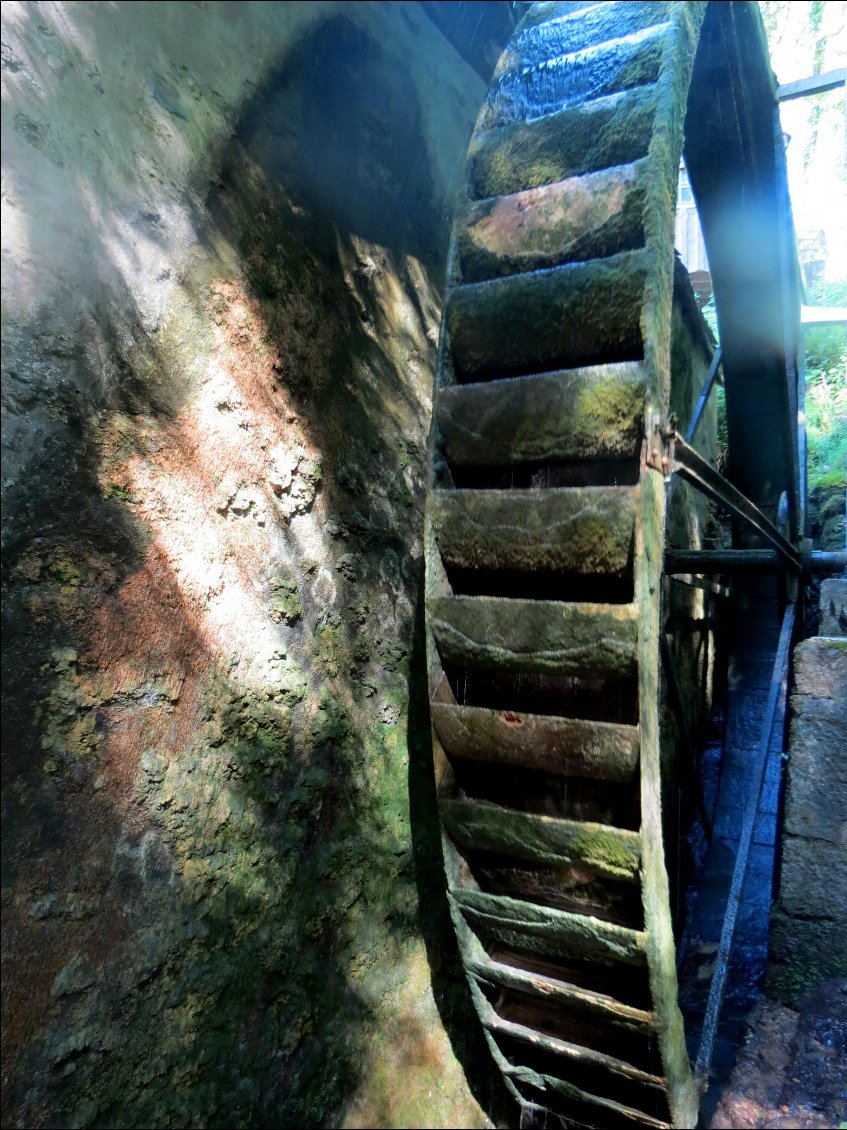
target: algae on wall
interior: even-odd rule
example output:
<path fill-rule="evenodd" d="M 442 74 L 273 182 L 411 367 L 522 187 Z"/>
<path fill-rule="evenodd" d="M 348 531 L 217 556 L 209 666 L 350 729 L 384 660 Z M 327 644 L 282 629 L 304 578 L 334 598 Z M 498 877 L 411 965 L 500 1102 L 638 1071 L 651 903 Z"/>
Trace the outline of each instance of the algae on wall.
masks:
<path fill-rule="evenodd" d="M 436 851 L 426 819 L 426 771 L 416 759 L 408 696 L 420 571 L 421 474 L 451 191 L 483 85 L 414 5 L 247 5 L 4 5 L 4 150 L 8 172 L 3 229 L 10 251 L 4 327 L 4 464 L 3 991 L 4 1121 L 33 1126 L 380 1124 L 482 1125 L 485 1118 L 462 1074 L 473 1061 L 476 1027 L 463 1033 L 461 980 L 452 981 Z M 447 1033 L 435 1003 L 456 1017 Z"/>

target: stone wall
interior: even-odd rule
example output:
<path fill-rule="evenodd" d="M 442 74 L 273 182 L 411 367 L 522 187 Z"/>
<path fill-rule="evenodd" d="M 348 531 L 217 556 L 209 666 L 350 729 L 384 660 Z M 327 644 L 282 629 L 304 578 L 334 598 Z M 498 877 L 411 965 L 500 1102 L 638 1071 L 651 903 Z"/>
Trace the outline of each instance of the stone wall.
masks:
<path fill-rule="evenodd" d="M 847 760 L 844 753 L 847 734 L 847 634 L 841 624 L 847 586 L 844 578 L 832 578 L 821 584 L 821 630 L 828 635 L 808 639 L 799 644 L 794 653 L 795 686 L 791 699 L 792 715 L 779 892 L 772 928 L 769 987 L 771 994 L 794 1005 L 828 978 L 847 977 Z"/>
<path fill-rule="evenodd" d="M 484 84 L 417 4 L 99 3 L 3 4 L 3 646 L 3 1122 L 11 1126 L 482 1125 L 497 1096 L 451 949 L 431 797 L 425 711 L 419 696 L 422 471 L 451 197 Z"/>

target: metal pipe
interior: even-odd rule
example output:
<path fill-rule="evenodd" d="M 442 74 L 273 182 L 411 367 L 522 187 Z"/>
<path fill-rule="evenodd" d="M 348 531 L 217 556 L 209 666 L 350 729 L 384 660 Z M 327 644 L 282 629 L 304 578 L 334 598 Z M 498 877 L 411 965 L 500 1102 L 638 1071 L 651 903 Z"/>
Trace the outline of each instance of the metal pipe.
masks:
<path fill-rule="evenodd" d="M 665 437 L 669 445 L 668 471 L 680 474 L 706 495 L 725 507 L 754 527 L 782 556 L 792 572 L 800 572 L 800 554 L 763 512 L 728 480 L 718 472 L 674 430 Z"/>
<path fill-rule="evenodd" d="M 842 572 L 847 572 L 847 549 L 839 551 L 813 551 L 810 557 L 809 571 L 814 574 L 836 574 Z"/>
<path fill-rule="evenodd" d="M 757 549 L 683 550 L 669 549 L 665 555 L 664 570 L 665 574 L 734 574 L 743 573 L 768 574 L 776 572 L 781 564 L 781 554 L 774 549 Z M 815 575 L 836 574 L 847 570 L 847 550 L 837 551 L 816 551 L 801 555 L 802 572 Z"/>
<path fill-rule="evenodd" d="M 770 549 L 750 550 L 721 549 L 696 551 L 672 550 L 666 551 L 664 568 L 666 573 L 716 574 L 759 573 L 767 574 L 776 572 L 780 564 L 780 554 L 775 550 Z"/>

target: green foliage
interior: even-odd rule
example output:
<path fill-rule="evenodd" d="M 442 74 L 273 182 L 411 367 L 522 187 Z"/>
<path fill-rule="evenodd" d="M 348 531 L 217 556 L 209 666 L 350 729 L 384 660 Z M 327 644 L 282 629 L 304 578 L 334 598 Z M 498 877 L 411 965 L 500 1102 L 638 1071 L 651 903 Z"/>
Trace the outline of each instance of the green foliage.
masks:
<path fill-rule="evenodd" d="M 847 483 L 847 331 L 844 326 L 809 327 L 806 333 L 806 418 L 809 488 L 843 488 Z M 810 302 L 816 305 L 847 306 L 847 279 L 831 283 L 820 283 L 810 289 Z"/>
<path fill-rule="evenodd" d="M 727 423 L 725 393 L 723 385 L 719 383 L 712 394 L 716 397 L 718 414 L 717 423 L 717 437 L 719 451 L 721 455 L 727 451 L 729 445 Z M 717 312 L 713 294 L 706 305 L 702 308 L 701 312 L 714 337 L 716 342 L 720 341 L 717 320 Z"/>
<path fill-rule="evenodd" d="M 806 422 L 808 457 L 808 485 L 810 491 L 818 487 L 835 488 L 847 486 L 847 333 L 844 326 L 819 326 L 807 328 L 805 334 L 806 380 Z M 821 282 L 809 288 L 809 303 L 821 306 L 847 306 L 847 279 L 831 282 Z M 724 390 L 719 386 L 716 391 L 718 403 L 718 440 L 720 449 L 725 451 L 728 446 Z M 717 338 L 718 332 L 716 311 L 713 298 L 703 309 L 703 316 Z"/>

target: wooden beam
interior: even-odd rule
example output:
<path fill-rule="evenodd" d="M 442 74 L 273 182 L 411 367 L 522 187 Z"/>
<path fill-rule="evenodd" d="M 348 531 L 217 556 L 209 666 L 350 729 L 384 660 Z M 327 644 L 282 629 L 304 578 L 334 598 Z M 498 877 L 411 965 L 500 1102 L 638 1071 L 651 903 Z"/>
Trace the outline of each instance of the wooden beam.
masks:
<path fill-rule="evenodd" d="M 801 322 L 804 326 L 819 325 L 847 325 L 847 307 L 830 307 L 801 305 Z"/>
<path fill-rule="evenodd" d="M 778 86 L 777 97 L 780 102 L 824 92 L 847 84 L 847 68 L 841 68 L 821 74 L 817 74 L 791 83 Z"/>

